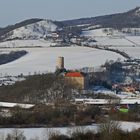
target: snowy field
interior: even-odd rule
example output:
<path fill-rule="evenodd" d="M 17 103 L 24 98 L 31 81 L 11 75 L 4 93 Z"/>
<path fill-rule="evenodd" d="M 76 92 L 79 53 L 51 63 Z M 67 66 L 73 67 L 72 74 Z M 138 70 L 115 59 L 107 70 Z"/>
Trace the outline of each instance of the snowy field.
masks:
<path fill-rule="evenodd" d="M 94 38 L 97 42 L 93 44 L 102 45 L 106 45 L 121 46 L 139 46 L 140 44 L 140 36 L 134 36 L 128 35 L 124 33 L 123 33 L 120 31 L 109 28 L 103 28 L 99 29 L 91 30 L 83 31 L 81 35 L 82 36 L 84 36 Z M 105 31 L 106 30 L 108 31 Z"/>
<path fill-rule="evenodd" d="M 126 36 L 126 40 L 127 39 L 131 41 L 140 46 L 140 36 Z"/>
<path fill-rule="evenodd" d="M 97 132 L 99 127 L 99 124 L 95 124 L 86 126 L 78 127 L 68 127 L 52 128 L 28 128 L 18 129 L 22 131 L 23 131 L 25 136 L 26 136 L 27 140 L 30 140 L 32 138 L 39 138 L 39 140 L 45 139 L 47 140 L 48 138 L 49 132 L 56 132 L 60 134 L 60 133 L 62 134 L 66 134 L 68 135 L 70 131 L 75 130 L 77 128 L 79 128 L 83 130 L 91 130 L 95 132 Z M 132 122 L 120 122 L 120 128 L 125 131 L 130 131 L 140 128 L 140 123 Z M 11 128 L 1 128 L 0 131 L 0 138 L 3 137 L 4 137 L 9 133 L 11 133 L 13 129 Z"/>
<path fill-rule="evenodd" d="M 47 41 L 43 39 L 39 39 L 37 40 L 15 40 L 3 42 L 0 42 L 0 48 L 10 48 L 25 47 L 49 47 L 51 45 L 55 45 L 57 44 L 49 41 Z"/>
<path fill-rule="evenodd" d="M 121 46 L 117 48 L 118 49 L 122 51 L 127 53 L 130 57 L 135 58 L 136 58 L 140 59 L 140 47 L 125 47 Z M 112 47 L 110 48 L 117 49 L 115 48 L 117 47 Z"/>
<path fill-rule="evenodd" d="M 95 30 L 90 30 L 84 31 L 82 32 L 82 36 L 92 37 L 97 36 L 101 36 L 99 37 L 103 36 L 107 36 L 107 33 L 103 32 L 103 29 L 93 29 Z"/>
<path fill-rule="evenodd" d="M 82 36 L 90 37 L 96 40 L 98 42 L 91 42 L 88 44 L 93 45 L 98 45 L 111 47 L 111 48 L 120 50 L 126 52 L 130 57 L 135 58 L 139 58 L 140 60 L 140 36 L 134 36 L 123 34 L 123 33 L 116 30 L 113 30 L 111 34 L 110 34 L 106 32 L 104 32 L 105 29 L 103 28 L 101 29 L 91 30 L 83 31 Z M 107 27 L 106 30 L 109 30 Z M 138 27 L 137 31 L 139 29 Z"/>
<path fill-rule="evenodd" d="M 121 47 L 119 46 L 128 47 L 132 47 L 136 46 L 140 47 L 140 36 L 127 36 L 123 37 L 119 36 L 106 36 L 102 37 L 104 36 L 100 37 L 99 36 L 97 37 L 92 37 L 98 42 L 94 42 L 93 44 L 106 46 L 110 46 Z"/>
<path fill-rule="evenodd" d="M 117 30 L 110 28 L 101 28 L 99 29 L 92 29 L 94 30 L 90 29 L 85 30 L 87 31 L 82 31 L 82 36 L 97 37 L 98 36 L 99 37 L 112 36 L 110 35 L 117 36 L 124 36 L 124 33 L 121 32 Z"/>
<path fill-rule="evenodd" d="M 120 44 L 122 46 L 131 46 L 135 45 L 131 42 L 122 37 L 113 37 L 109 36 L 111 37 L 95 37 L 95 40 L 98 42 L 95 44 L 100 45 L 106 45 L 111 46 L 109 45 L 118 46 L 119 48 Z"/>
<path fill-rule="evenodd" d="M 91 48 L 74 46 L 72 47 L 60 47 L 54 48 L 50 47 L 38 48 L 15 48 L 5 49 L 1 49 L 1 51 L 9 50 L 10 51 L 21 50 L 25 50 L 29 53 L 28 54 L 12 62 L 2 65 L 0 65 L 0 74 L 3 75 L 17 75 L 22 73 L 26 75 L 30 73 L 30 74 L 34 74 L 34 72 L 42 72 L 40 73 L 47 72 L 51 72 L 55 71 L 56 67 L 56 61 L 58 56 L 64 56 L 65 60 L 65 68 L 70 69 L 78 69 L 84 67 L 94 67 L 99 66 L 105 63 L 107 59 L 108 60 L 117 60 L 119 57 L 122 61 L 124 59 L 121 55 L 117 54 L 116 53 L 103 50 L 99 50 Z"/>

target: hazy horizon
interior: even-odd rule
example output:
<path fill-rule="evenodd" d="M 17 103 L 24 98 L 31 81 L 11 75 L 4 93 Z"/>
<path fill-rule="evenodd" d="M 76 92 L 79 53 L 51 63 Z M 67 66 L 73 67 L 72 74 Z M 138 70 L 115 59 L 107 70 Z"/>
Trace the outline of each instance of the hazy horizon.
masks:
<path fill-rule="evenodd" d="M 75 0 L 77 1 L 72 0 L 66 1 L 68 0 L 62 0 L 58 1 L 54 0 L 26 0 L 22 1 L 16 0 L 8 1 L 10 0 L 0 0 L 0 27 L 3 27 L 20 22 L 27 19 L 34 18 L 39 18 L 55 20 L 59 21 L 64 20 L 76 19 L 79 18 L 92 17 L 109 14 L 124 12 L 139 6 L 140 5 L 138 1 L 136 0 L 119 0 L 115 1 L 109 0 L 101 1 L 103 0 Z"/>

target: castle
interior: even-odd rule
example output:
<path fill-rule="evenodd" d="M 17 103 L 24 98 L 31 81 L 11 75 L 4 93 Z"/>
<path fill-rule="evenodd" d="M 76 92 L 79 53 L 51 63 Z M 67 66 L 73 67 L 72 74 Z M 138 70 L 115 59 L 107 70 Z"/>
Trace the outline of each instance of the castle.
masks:
<path fill-rule="evenodd" d="M 88 85 L 88 77 L 85 73 L 74 71 L 69 71 L 71 72 L 67 72 L 64 74 L 65 80 L 65 82 L 69 84 L 70 85 L 71 85 L 76 88 L 79 89 L 83 89 L 81 90 L 87 89 Z M 63 70 L 64 68 L 65 70 L 64 65 L 64 57 L 58 57 L 57 62 L 57 69 Z"/>

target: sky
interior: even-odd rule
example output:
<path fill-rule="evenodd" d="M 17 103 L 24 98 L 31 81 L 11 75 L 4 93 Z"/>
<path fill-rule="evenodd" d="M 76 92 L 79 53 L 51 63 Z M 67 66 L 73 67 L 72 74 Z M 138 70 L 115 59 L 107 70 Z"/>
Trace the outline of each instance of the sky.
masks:
<path fill-rule="evenodd" d="M 134 8 L 140 6 L 140 0 L 0 0 L 0 27 L 4 27 L 8 25 L 14 24 L 21 21 L 32 18 L 39 18 L 57 20 L 63 20 L 81 18 L 88 17 L 92 17 L 102 15 L 124 12 Z"/>

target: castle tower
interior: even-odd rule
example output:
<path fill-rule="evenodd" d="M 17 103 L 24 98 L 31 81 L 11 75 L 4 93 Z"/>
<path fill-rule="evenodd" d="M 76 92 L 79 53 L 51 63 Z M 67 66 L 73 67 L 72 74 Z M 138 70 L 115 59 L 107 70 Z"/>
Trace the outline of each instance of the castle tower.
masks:
<path fill-rule="evenodd" d="M 60 69 L 64 69 L 64 57 L 59 56 L 57 59 L 57 68 Z"/>

